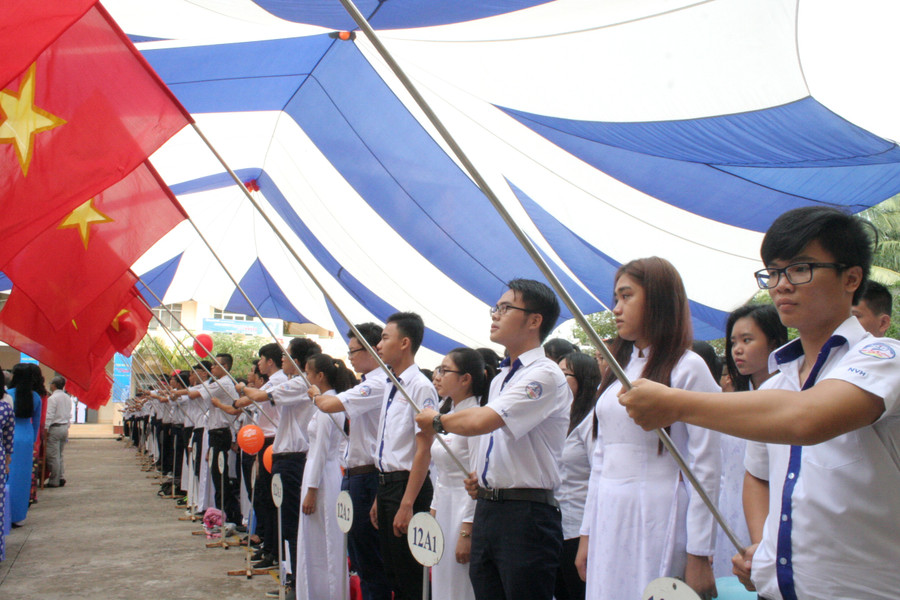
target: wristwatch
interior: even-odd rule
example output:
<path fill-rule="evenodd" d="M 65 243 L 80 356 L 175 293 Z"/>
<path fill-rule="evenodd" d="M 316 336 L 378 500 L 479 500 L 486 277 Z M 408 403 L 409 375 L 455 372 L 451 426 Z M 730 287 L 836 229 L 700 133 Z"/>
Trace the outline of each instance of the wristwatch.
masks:
<path fill-rule="evenodd" d="M 269 402 L 273 405 L 275 405 L 273 396 L 271 392 L 267 392 L 267 398 Z"/>
<path fill-rule="evenodd" d="M 442 415 L 439 414 L 434 417 L 432 422 L 434 431 L 439 434 L 445 434 L 447 433 L 442 424 L 441 419 Z"/>

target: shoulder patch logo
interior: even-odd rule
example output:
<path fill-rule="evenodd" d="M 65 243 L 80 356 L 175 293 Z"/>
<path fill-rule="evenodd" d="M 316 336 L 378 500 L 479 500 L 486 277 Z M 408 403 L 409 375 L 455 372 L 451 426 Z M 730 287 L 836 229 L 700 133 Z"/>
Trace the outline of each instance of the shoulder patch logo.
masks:
<path fill-rule="evenodd" d="M 533 381 L 526 385 L 525 391 L 528 398 L 532 399 L 536 399 L 541 397 L 543 391 L 540 383 Z"/>
<path fill-rule="evenodd" d="M 895 359 L 896 354 L 893 348 L 886 344 L 878 342 L 879 343 L 868 344 L 858 351 L 864 355 L 879 359 Z"/>
<path fill-rule="evenodd" d="M 361 385 L 358 390 L 360 395 L 364 397 L 368 397 L 371 393 L 371 389 L 369 385 Z"/>

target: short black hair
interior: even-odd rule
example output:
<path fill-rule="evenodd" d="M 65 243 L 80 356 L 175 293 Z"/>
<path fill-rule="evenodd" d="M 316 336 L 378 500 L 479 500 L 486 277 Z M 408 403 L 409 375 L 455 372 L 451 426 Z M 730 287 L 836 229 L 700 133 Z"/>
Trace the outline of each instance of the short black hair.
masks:
<path fill-rule="evenodd" d="M 874 242 L 872 234 L 876 231 L 870 223 L 833 207 L 819 206 L 807 206 L 788 211 L 777 218 L 767 230 L 761 246 L 761 257 L 764 264 L 769 265 L 777 259 L 787 260 L 796 256 L 809 244 L 816 240 L 833 256 L 835 261 L 848 267 L 859 266 L 862 270 L 862 281 L 868 279 L 873 253 Z M 861 294 L 862 285 L 854 292 L 853 303 L 857 304 Z"/>
<path fill-rule="evenodd" d="M 296 337 L 291 340 L 288 346 L 288 352 L 293 360 L 297 363 L 298 367 L 302 370 L 305 366 L 307 358 L 322 352 L 320 345 L 311 339 L 303 337 Z"/>
<path fill-rule="evenodd" d="M 546 285 L 538 281 L 520 278 L 511 280 L 507 285 L 509 289 L 520 295 L 527 311 L 542 315 L 542 321 L 539 332 L 541 342 L 545 339 L 554 328 L 560 314 L 560 305 L 554 292 Z"/>
<path fill-rule="evenodd" d="M 868 280 L 861 286 L 862 290 L 859 299 L 854 301 L 854 306 L 864 300 L 871 311 L 876 315 L 891 315 L 892 311 L 892 296 L 890 292 L 884 285 L 872 280 Z"/>
<path fill-rule="evenodd" d="M 223 368 L 224 367 L 228 372 L 232 369 L 233 365 L 233 356 L 228 353 L 220 353 L 216 355 L 216 358 Z"/>
<path fill-rule="evenodd" d="M 283 352 L 278 344 L 273 342 L 273 343 L 266 344 L 259 348 L 258 353 L 259 357 L 273 360 L 280 370 L 282 365 Z"/>
<path fill-rule="evenodd" d="M 571 353 L 578 351 L 578 348 L 571 342 L 562 338 L 553 338 L 545 343 L 543 346 L 546 356 L 555 362 L 559 362 L 560 359 Z"/>
<path fill-rule="evenodd" d="M 423 319 L 418 314 L 411 312 L 398 312 L 389 316 L 386 323 L 394 323 L 402 336 L 410 339 L 412 353 L 414 356 L 423 342 L 425 328 Z"/>
<path fill-rule="evenodd" d="M 370 345 L 374 348 L 379 342 L 382 336 L 383 328 L 379 325 L 368 321 L 367 323 L 357 324 L 356 329 Z M 347 333 L 348 338 L 356 338 L 357 336 L 351 328 Z"/>

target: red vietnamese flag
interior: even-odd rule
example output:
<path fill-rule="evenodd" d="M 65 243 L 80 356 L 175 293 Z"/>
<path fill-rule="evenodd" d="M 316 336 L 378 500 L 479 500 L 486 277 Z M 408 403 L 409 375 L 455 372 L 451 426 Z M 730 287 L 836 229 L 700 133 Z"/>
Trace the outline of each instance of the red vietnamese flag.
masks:
<path fill-rule="evenodd" d="M 71 380 L 67 380 L 66 390 L 89 408 L 95 410 L 107 404 L 111 396 L 112 386 L 112 381 L 103 366 L 100 370 L 96 371 L 87 389 L 83 388 Z"/>
<path fill-rule="evenodd" d="M 186 217 L 183 209 L 148 161 L 144 162 L 131 174 L 102 193 L 84 202 L 37 236 L 7 263 L 3 271 L 12 281 L 17 292 L 26 294 L 42 311 L 54 327 L 61 327 L 121 277 L 124 272 L 160 238 Z"/>
<path fill-rule="evenodd" d="M 104 365 L 117 349 L 109 330 L 122 309 L 130 307 L 134 297 L 132 291 L 138 279 L 129 271 L 73 319 L 59 328 L 54 327 L 35 304 L 24 294 L 14 288 L 0 314 L 0 340 L 56 370 L 82 387 L 88 387 L 98 364 Z M 119 343 L 123 349 L 129 347 L 130 339 Z"/>
<path fill-rule="evenodd" d="M 0 270 L 13 255 L 33 238 L 77 207 L 123 178 L 191 119 L 104 10 L 97 4 L 53 42 L 17 77 L 0 90 L 0 212 L 4 217 L 0 222 Z"/>
<path fill-rule="evenodd" d="M 3 18 L 0 22 L 0 55 L 3 59 L 0 63 L 0 86 L 3 86 L 21 73 L 50 44 L 63 32 L 83 15 L 98 0 L 42 0 L 38 2 L 31 0 L 3 0 Z"/>
<path fill-rule="evenodd" d="M 92 351 L 94 357 L 102 360 L 104 354 L 102 353 L 107 344 L 117 353 L 130 357 L 136 347 L 146 334 L 148 326 L 153 314 L 144 302 L 139 291 L 133 286 L 121 301 L 122 307 L 105 330 L 104 335 Z M 101 362 L 105 365 L 109 358 Z"/>

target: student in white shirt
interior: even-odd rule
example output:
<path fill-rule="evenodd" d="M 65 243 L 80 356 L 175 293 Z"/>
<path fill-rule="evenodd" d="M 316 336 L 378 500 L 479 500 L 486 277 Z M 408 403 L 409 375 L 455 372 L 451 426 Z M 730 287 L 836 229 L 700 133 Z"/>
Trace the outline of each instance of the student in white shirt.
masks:
<path fill-rule="evenodd" d="M 644 428 L 664 426 L 676 419 L 766 444 L 749 443 L 745 465 L 752 475 L 769 483 L 768 511 L 760 544 L 751 544 L 742 555 L 734 557 L 735 573 L 766 600 L 839 598 L 894 599 L 900 586 L 900 572 L 897 568 L 900 510 L 895 494 L 900 487 L 900 364 L 900 343 L 892 339 L 871 337 L 851 314 L 852 305 L 868 275 L 872 256 L 871 239 L 864 222 L 834 208 L 817 206 L 794 209 L 777 218 L 764 237 L 760 254 L 766 267 L 755 274 L 760 287 L 768 290 L 785 326 L 796 328 L 800 336 L 772 354 L 769 368 L 781 372 L 763 384 L 761 390 L 722 396 L 673 390 L 642 380 L 619 399 L 635 421 Z"/>
<path fill-rule="evenodd" d="M 572 394 L 558 365 L 546 357 L 541 344 L 555 325 L 561 311 L 556 296 L 546 285 L 533 280 L 515 279 L 491 311 L 491 341 L 504 345 L 508 354 L 491 386 L 487 406 L 470 408 L 442 416 L 434 410 L 425 410 L 416 418 L 421 428 L 467 436 L 482 436 L 475 454 L 475 470 L 465 482 L 470 495 L 477 496 L 469 574 L 476 597 L 481 600 L 552 599 L 563 539 L 559 505 L 553 494 L 560 484 L 559 462 L 566 437 Z"/>

